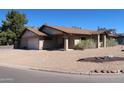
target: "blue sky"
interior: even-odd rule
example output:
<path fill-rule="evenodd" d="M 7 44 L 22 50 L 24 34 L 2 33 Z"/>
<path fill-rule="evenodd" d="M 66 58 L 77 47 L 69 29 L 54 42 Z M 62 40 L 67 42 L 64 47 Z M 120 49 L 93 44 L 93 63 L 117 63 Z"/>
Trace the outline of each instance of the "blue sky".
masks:
<path fill-rule="evenodd" d="M 45 23 L 48 23 L 48 25 L 59 25 L 69 27 L 75 26 L 80 27 L 87 29 L 89 29 L 96 30 L 98 26 L 103 27 L 109 28 L 113 28 L 117 30 L 118 33 L 123 33 L 124 31 L 124 10 L 103 10 L 99 9 L 93 10 L 94 9 L 87 10 L 83 9 L 79 10 L 58 10 L 60 9 L 53 10 L 55 9 L 49 10 L 51 9 L 47 10 L 40 9 L 38 10 L 33 10 L 27 9 L 29 10 L 16 10 L 22 13 L 26 14 L 26 15 L 28 19 L 28 26 L 34 26 L 38 27 Z M 0 24 L 1 26 L 1 21 L 5 19 L 5 16 L 9 10 L 0 10 Z"/>

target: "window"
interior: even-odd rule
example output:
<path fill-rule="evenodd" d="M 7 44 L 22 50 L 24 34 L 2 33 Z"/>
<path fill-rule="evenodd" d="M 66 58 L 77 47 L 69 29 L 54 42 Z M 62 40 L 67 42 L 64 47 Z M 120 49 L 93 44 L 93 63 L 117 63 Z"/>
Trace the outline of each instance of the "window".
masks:
<path fill-rule="evenodd" d="M 86 40 L 86 37 L 81 37 L 81 40 Z"/>
<path fill-rule="evenodd" d="M 52 37 L 45 37 L 45 40 L 52 40 Z"/>

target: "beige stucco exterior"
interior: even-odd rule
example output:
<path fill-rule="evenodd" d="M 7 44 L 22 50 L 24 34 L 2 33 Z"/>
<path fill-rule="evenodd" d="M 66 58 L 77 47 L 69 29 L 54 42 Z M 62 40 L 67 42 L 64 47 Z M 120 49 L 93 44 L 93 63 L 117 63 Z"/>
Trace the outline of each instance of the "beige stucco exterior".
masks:
<path fill-rule="evenodd" d="M 24 35 L 23 35 L 21 39 L 21 43 L 20 47 L 22 48 L 31 49 L 40 49 L 41 47 L 39 43 L 39 38 L 36 34 L 32 32 L 27 30 Z M 40 41 L 40 43 L 41 43 L 41 42 Z"/>
<path fill-rule="evenodd" d="M 65 36 L 55 36 L 47 38 L 40 37 L 38 36 L 34 33 L 30 31 L 26 31 L 24 35 L 22 36 L 21 41 L 21 48 L 34 49 L 41 49 L 39 50 L 46 49 L 51 49 L 64 48 L 64 50 L 73 49 L 75 46 L 76 45 L 80 42 L 82 37 L 85 37 L 87 39 L 92 37 L 88 36 L 71 36 L 73 35 L 69 36 L 71 35 Z M 97 46 L 94 47 L 100 48 L 101 46 L 101 42 L 102 43 L 104 44 L 103 45 L 102 47 L 106 47 L 106 35 L 103 36 L 104 35 L 100 36 L 102 35 L 96 35 L 98 36 L 91 38 L 94 39 L 97 43 L 96 42 Z M 100 38 L 101 40 L 101 36 L 102 38 L 102 42 L 101 41 Z"/>
<path fill-rule="evenodd" d="M 61 36 L 50 37 L 44 38 L 41 36 L 40 37 L 36 35 L 36 34 L 32 32 L 27 30 L 24 34 L 21 39 L 20 48 L 33 49 L 40 49 L 38 50 L 45 49 L 52 49 L 63 48 L 64 47 L 63 44 L 63 37 Z"/>
<path fill-rule="evenodd" d="M 25 32 L 22 36 L 21 39 L 20 48 L 33 49 L 41 49 L 39 50 L 46 49 L 57 49 L 64 48 L 64 50 L 73 49 L 75 48 L 75 44 L 76 45 L 82 40 L 92 39 L 92 40 L 96 42 L 92 45 L 91 46 L 90 48 L 95 48 L 106 47 L 106 38 L 107 38 L 105 34 L 92 35 L 76 34 L 72 34 L 62 33 L 62 32 L 55 29 L 47 28 L 47 27 L 43 29 L 42 29 L 45 34 L 48 34 L 48 36 L 46 35 L 47 36 L 38 35 L 37 33 L 27 30 Z"/>
<path fill-rule="evenodd" d="M 39 38 L 37 37 L 31 37 L 33 38 L 28 38 L 28 49 L 39 49 Z"/>

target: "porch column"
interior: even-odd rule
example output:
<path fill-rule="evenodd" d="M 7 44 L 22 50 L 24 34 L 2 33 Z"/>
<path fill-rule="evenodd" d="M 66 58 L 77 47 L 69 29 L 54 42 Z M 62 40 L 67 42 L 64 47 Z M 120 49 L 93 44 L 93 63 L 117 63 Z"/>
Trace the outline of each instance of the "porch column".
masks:
<path fill-rule="evenodd" d="M 104 48 L 106 48 L 106 35 L 104 35 Z"/>
<path fill-rule="evenodd" d="M 98 34 L 97 39 L 97 48 L 100 48 L 100 34 Z"/>
<path fill-rule="evenodd" d="M 64 50 L 67 51 L 68 49 L 68 42 L 69 44 L 68 39 L 66 36 L 64 39 Z"/>

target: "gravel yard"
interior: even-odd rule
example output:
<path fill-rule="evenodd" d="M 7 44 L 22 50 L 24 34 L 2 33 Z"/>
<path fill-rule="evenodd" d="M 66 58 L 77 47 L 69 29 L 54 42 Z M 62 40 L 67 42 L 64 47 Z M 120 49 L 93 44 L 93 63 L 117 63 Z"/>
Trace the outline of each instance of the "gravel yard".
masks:
<path fill-rule="evenodd" d="M 97 49 L 88 49 L 81 51 L 77 50 L 63 51 L 58 51 L 60 50 L 55 51 L 37 50 L 25 50 L 7 49 L 0 49 L 0 64 L 8 64 L 13 65 L 26 66 L 30 68 L 46 70 L 53 71 L 65 72 L 80 73 L 88 74 L 90 71 L 95 70 L 120 70 L 124 69 L 124 61 L 108 62 L 97 63 L 93 62 L 80 62 L 76 61 L 82 58 L 91 57 L 105 56 L 110 55 L 120 57 L 124 57 L 124 52 L 121 51 L 121 47 L 123 46 L 116 46 L 114 47 L 105 48 Z"/>

